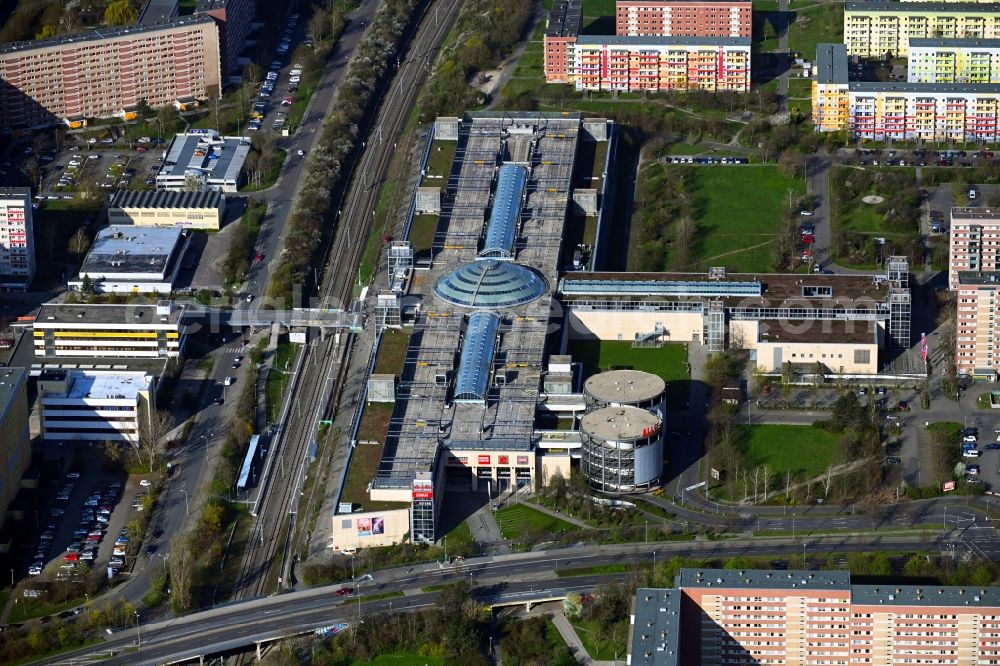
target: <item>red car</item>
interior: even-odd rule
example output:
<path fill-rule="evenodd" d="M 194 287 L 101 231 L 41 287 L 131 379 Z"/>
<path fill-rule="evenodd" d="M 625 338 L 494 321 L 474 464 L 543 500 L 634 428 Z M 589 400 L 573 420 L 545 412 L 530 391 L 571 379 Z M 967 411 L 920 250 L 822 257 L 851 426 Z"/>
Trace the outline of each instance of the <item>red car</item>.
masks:
<path fill-rule="evenodd" d="M 255 261 L 259 263 L 263 261 L 265 257 L 266 256 L 262 253 L 258 253 L 255 258 Z"/>
<path fill-rule="evenodd" d="M 64 560 L 69 562 L 73 562 L 78 561 L 79 557 L 79 553 L 68 553 L 64 556 Z"/>
<path fill-rule="evenodd" d="M 336 596 L 348 596 L 354 593 L 354 588 L 346 587 L 340 589 L 336 591 Z"/>

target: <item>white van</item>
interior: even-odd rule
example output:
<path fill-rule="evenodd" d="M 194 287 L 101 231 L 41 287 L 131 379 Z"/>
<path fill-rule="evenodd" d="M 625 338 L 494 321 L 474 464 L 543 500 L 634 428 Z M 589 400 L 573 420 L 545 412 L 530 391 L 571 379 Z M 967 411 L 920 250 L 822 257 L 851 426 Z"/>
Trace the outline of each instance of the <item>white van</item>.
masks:
<path fill-rule="evenodd" d="M 235 382 L 236 378 L 232 376 L 227 376 L 224 380 L 224 385 L 226 386 L 230 386 Z"/>

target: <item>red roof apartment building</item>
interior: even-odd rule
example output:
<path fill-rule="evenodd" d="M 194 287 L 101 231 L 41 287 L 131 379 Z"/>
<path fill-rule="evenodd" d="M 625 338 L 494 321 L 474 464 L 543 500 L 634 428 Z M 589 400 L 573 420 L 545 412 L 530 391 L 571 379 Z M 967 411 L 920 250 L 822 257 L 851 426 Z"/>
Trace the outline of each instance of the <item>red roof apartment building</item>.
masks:
<path fill-rule="evenodd" d="M 983 666 L 1000 662 L 1000 589 L 950 586 L 853 585 L 848 572 L 828 571 L 698 570 L 684 568 L 677 577 L 675 589 L 638 589 L 631 617 L 629 662 L 630 666 L 747 666 L 839 666 L 843 665 L 888 666 L 911 664 L 963 666 Z"/>
<path fill-rule="evenodd" d="M 0 130 L 48 125 L 74 117 L 105 117 L 114 115 L 144 99 L 153 108 L 184 98 L 202 99 L 221 95 L 221 77 L 219 31 L 214 18 L 202 16 L 177 19 L 164 24 L 107 31 L 103 30 L 45 40 L 0 45 Z"/>
<path fill-rule="evenodd" d="M 616 4 L 616 34 L 620 36 L 711 37 L 751 37 L 752 27 L 752 1 L 746 0 L 711 1 L 688 0 L 619 0 Z"/>

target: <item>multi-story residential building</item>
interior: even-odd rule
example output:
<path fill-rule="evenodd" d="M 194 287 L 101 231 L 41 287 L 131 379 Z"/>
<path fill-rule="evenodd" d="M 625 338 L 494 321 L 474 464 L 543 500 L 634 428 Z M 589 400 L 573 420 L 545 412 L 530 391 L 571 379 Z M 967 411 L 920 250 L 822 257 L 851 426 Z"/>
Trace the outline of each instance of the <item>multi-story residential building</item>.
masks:
<path fill-rule="evenodd" d="M 573 78 L 577 90 L 637 91 L 641 90 L 658 91 L 666 90 L 747 91 L 750 85 L 750 39 L 745 37 L 728 38 L 710 37 L 637 37 L 579 36 L 574 46 L 574 67 Z"/>
<path fill-rule="evenodd" d="M 951 209 L 950 216 L 949 280 L 949 288 L 954 291 L 959 287 L 959 272 L 993 272 L 1000 271 L 1000 209 L 980 207 L 957 207 Z"/>
<path fill-rule="evenodd" d="M 544 54 L 544 72 L 548 83 L 564 83 L 572 81 L 573 61 L 573 45 L 578 37 L 582 20 L 582 0 L 554 0 L 549 17 L 543 42 Z"/>
<path fill-rule="evenodd" d="M 620 36 L 725 37 L 752 37 L 752 3 L 747 0 L 617 0 L 616 5 L 616 34 Z"/>
<path fill-rule="evenodd" d="M 34 277 L 36 268 L 34 246 L 34 234 L 32 217 L 31 192 L 29 188 L 16 188 L 0 188 L 0 287 L 7 288 L 26 289 Z"/>
<path fill-rule="evenodd" d="M 7 44 L 0 47 L 0 129 L 43 126 L 77 117 L 110 117 L 144 100 L 154 108 L 182 99 L 218 97 L 221 93 L 219 30 L 214 19 L 203 16 L 179 18 L 163 24 L 134 27 L 111 31 L 96 31 L 51 39 Z"/>
<path fill-rule="evenodd" d="M 178 226 L 161 228 L 137 227 L 130 225 L 112 225 L 99 231 L 91 248 L 81 266 L 78 278 L 67 283 L 70 289 L 83 290 L 86 284 L 95 293 L 150 294 L 169 295 L 182 265 L 184 253 L 190 242 L 188 235 Z"/>
<path fill-rule="evenodd" d="M 860 82 L 847 80 L 847 51 L 842 45 L 818 45 L 812 96 L 814 112 L 814 127 L 821 132 L 844 131 L 857 138 L 877 140 L 898 139 L 920 139 L 932 141 L 973 141 L 996 142 L 1000 137 L 998 122 L 1000 115 L 1000 87 L 988 84 Z"/>
<path fill-rule="evenodd" d="M 2 367 L 0 371 L 0 430 L 3 434 L 0 450 L 0 524 L 2 524 L 8 504 L 17 494 L 21 477 L 30 463 L 29 407 L 27 401 L 27 371 L 22 368 Z"/>
<path fill-rule="evenodd" d="M 926 585 L 854 585 L 848 572 L 829 571 L 777 571 L 713 569 L 682 569 L 672 589 L 638 589 L 631 619 L 628 663 L 632 666 L 674 666 L 680 664 L 699 664 L 703 666 L 759 666 L 861 664 L 888 666 L 894 664 L 991 664 L 1000 656 L 1000 591 L 995 587 L 969 587 Z"/>
<path fill-rule="evenodd" d="M 212 17 L 217 23 L 219 30 L 219 36 L 221 55 L 221 71 L 225 74 L 232 74 L 239 66 L 239 56 L 250 30 L 255 10 L 255 0 L 198 0 L 195 11 L 195 15 L 204 15 Z"/>
<path fill-rule="evenodd" d="M 131 304 L 127 305 L 49 303 L 42 305 L 33 324 L 35 357 L 57 359 L 62 357 L 119 358 L 165 358 L 179 356 L 185 339 L 186 328 L 183 322 L 184 306 L 175 307 L 171 301 L 162 301 L 154 305 Z"/>
<path fill-rule="evenodd" d="M 118 371 L 46 369 L 38 377 L 38 388 L 42 437 L 49 441 L 129 442 L 133 444 L 139 442 L 143 425 L 148 422 L 155 410 L 155 376 L 141 372 Z"/>
<path fill-rule="evenodd" d="M 1000 15 L 990 3 L 946 2 L 898 2 L 891 0 L 858 0 L 846 2 L 844 17 L 844 39 L 849 55 L 862 58 L 907 57 L 909 40 L 915 38 L 965 39 L 1000 39 Z"/>
<path fill-rule="evenodd" d="M 907 67 L 908 82 L 917 83 L 967 83 L 996 84 L 1000 83 L 1000 39 L 910 39 Z"/>

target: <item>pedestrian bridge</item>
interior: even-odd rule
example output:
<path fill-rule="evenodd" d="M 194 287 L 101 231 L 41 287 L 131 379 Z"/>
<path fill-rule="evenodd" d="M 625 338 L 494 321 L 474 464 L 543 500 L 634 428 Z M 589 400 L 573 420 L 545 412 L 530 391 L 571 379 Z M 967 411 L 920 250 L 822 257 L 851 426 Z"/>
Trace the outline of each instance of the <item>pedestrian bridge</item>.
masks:
<path fill-rule="evenodd" d="M 232 310 L 228 309 L 206 307 L 196 308 L 186 307 L 186 319 L 192 323 L 207 320 L 209 323 L 236 328 L 243 327 L 270 327 L 276 324 L 290 328 L 317 328 L 322 332 L 347 329 L 353 332 L 360 332 L 364 327 L 364 314 L 360 312 L 352 312 L 336 309 L 312 308 L 298 308 L 286 310 L 278 310 L 262 308 Z"/>

